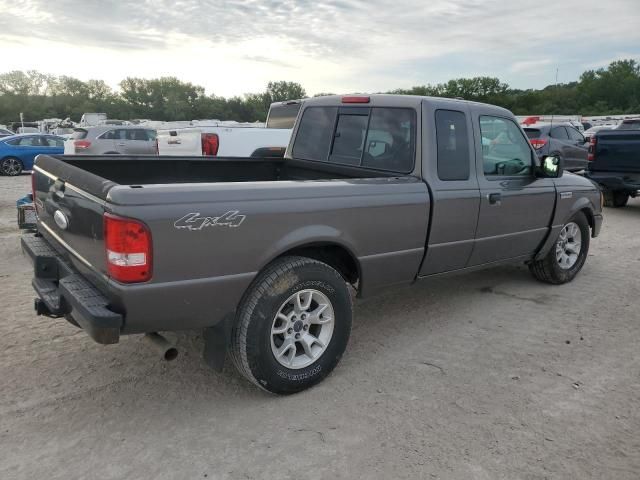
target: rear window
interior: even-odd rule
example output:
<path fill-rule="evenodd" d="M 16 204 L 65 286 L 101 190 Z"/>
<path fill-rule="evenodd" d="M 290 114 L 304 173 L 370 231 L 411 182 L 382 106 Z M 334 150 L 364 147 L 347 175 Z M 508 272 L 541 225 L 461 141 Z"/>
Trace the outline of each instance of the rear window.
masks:
<path fill-rule="evenodd" d="M 305 109 L 297 134 L 293 150 L 293 156 L 302 159 L 320 161 L 327 161 L 337 111 L 337 107 L 312 107 Z"/>
<path fill-rule="evenodd" d="M 71 137 L 74 140 L 78 140 L 85 139 L 87 136 L 88 131 L 84 129 L 75 129 Z"/>
<path fill-rule="evenodd" d="M 537 129 L 525 128 L 524 129 L 524 130 L 526 134 L 529 139 L 535 139 L 540 137 L 541 133 L 541 131 Z"/>
<path fill-rule="evenodd" d="M 407 173 L 413 170 L 416 132 L 416 116 L 414 110 L 401 108 L 338 107 L 309 107 L 303 112 L 293 149 L 294 158 L 360 166 L 382 170 Z"/>
<path fill-rule="evenodd" d="M 292 103 L 290 104 L 281 104 L 271 105 L 266 123 L 266 128 L 292 129 L 301 106 L 301 103 Z"/>

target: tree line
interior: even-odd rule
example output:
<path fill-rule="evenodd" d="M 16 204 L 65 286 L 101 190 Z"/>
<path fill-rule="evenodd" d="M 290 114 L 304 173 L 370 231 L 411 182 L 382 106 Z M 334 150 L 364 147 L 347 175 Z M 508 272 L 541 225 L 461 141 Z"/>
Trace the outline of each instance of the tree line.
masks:
<path fill-rule="evenodd" d="M 212 118 L 252 122 L 265 120 L 269 106 L 272 102 L 303 98 L 307 93 L 299 83 L 284 81 L 269 82 L 264 92 L 226 98 L 214 94 L 206 95 L 204 87 L 172 77 L 149 79 L 128 77 L 121 81 L 117 92 L 102 80 L 83 81 L 69 76 L 55 76 L 31 70 L 26 72 L 16 71 L 0 74 L 0 123 L 7 124 L 19 120 L 20 112 L 24 112 L 25 121 L 33 121 L 45 118 L 70 118 L 77 122 L 84 112 L 103 112 L 113 119 L 191 120 Z M 542 89 L 515 89 L 493 77 L 458 78 L 441 84 L 417 86 L 407 89 L 398 89 L 385 93 L 454 97 L 494 104 L 504 107 L 519 115 L 534 114 L 565 114 L 602 115 L 640 112 L 640 62 L 630 59 L 612 62 L 605 68 L 584 71 L 578 81 L 548 86 Z"/>

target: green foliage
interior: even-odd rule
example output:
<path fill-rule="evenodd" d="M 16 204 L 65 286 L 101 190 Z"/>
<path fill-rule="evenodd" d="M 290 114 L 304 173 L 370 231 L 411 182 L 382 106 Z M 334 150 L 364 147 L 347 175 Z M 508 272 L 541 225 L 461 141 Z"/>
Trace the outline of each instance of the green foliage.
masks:
<path fill-rule="evenodd" d="M 25 120 L 31 121 L 46 118 L 70 118 L 77 121 L 84 112 L 105 112 L 109 118 L 122 119 L 147 118 L 157 120 L 185 120 L 211 118 L 254 122 L 265 120 L 269 106 L 273 102 L 304 98 L 307 94 L 299 83 L 284 81 L 268 82 L 265 92 L 227 98 L 206 94 L 203 87 L 171 77 L 151 79 L 128 77 L 119 83 L 120 90 L 116 93 L 102 80 L 83 81 L 67 76 L 57 77 L 31 70 L 26 72 L 14 71 L 0 74 L 0 122 L 5 124 L 18 120 L 20 112 L 25 112 Z M 524 90 L 512 89 L 497 78 L 489 77 L 459 78 L 441 84 L 416 86 L 409 89 L 399 89 L 388 93 L 458 98 L 495 104 L 509 109 L 516 114 L 568 114 L 599 115 L 640 112 L 640 64 L 634 60 L 613 61 L 607 68 L 585 71 L 577 82 L 551 86 L 538 90 Z"/>

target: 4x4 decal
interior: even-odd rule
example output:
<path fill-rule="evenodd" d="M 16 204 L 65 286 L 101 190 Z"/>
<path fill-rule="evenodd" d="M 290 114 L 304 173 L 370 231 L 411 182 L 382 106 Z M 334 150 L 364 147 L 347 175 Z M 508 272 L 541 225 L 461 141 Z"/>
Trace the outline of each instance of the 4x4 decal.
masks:
<path fill-rule="evenodd" d="M 224 226 L 231 227 L 236 227 L 240 226 L 247 216 L 243 215 L 240 215 L 238 211 L 229 211 L 218 217 L 210 217 L 200 216 L 200 213 L 189 213 L 174 222 L 174 226 L 176 229 L 201 230 L 206 227 Z"/>

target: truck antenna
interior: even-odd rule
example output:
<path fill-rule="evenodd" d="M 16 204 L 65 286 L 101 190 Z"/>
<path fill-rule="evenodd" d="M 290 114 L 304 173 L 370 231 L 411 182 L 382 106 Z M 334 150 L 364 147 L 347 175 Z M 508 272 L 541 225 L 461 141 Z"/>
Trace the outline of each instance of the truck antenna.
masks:
<path fill-rule="evenodd" d="M 555 93 L 557 96 L 558 92 L 558 77 L 559 67 L 556 68 L 555 83 Z M 553 111 L 551 116 L 550 131 L 553 127 L 553 124 L 554 114 Z"/>

